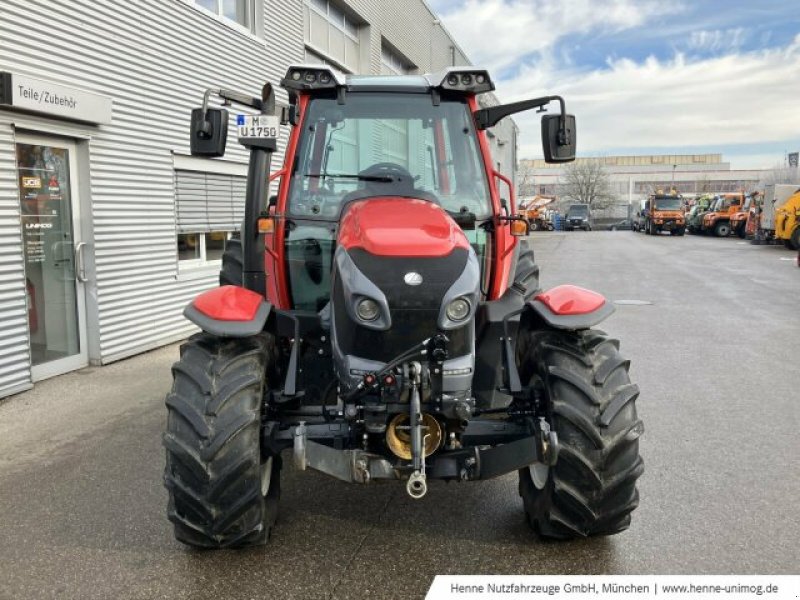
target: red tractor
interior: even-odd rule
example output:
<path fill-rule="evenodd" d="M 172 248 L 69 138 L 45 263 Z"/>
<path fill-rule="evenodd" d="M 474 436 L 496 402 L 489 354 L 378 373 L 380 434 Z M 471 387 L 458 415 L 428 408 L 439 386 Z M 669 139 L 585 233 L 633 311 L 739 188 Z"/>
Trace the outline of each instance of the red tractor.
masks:
<path fill-rule="evenodd" d="M 644 429 L 634 407 L 638 392 L 615 340 L 592 328 L 613 312 L 613 305 L 597 293 L 569 285 L 542 291 L 525 221 L 516 216 L 512 182 L 494 170 L 485 131 L 510 114 L 559 102 L 560 114 L 542 116 L 543 149 L 548 162 L 574 161 L 576 124 L 558 95 L 480 109 L 475 96 L 495 89 L 486 70 L 458 66 L 437 74 L 396 77 L 345 76 L 321 65 L 291 66 L 282 82 L 290 97 L 278 120 L 270 84 L 259 99 L 224 90 L 209 90 L 203 106 L 192 113 L 192 153 L 199 156 L 223 155 L 229 117 L 224 109 L 208 107 L 211 94 L 260 112 L 236 117 L 241 141 L 251 152 L 241 238 L 228 241 L 218 287 L 199 296 L 186 309 L 184 315 L 203 330 L 183 344 L 167 406 L 165 483 L 169 493 L 168 512 L 177 540 L 196 547 L 237 547 L 266 543 L 277 516 L 282 460 L 291 457 L 297 470 L 314 469 L 348 482 L 403 481 L 410 497 L 423 499 L 430 479 L 467 482 L 518 472 L 520 493 L 528 521 L 542 536 L 561 539 L 617 533 L 627 528 L 639 498 L 635 483 L 644 470 L 637 443 Z M 283 168 L 270 177 L 269 167 L 281 124 L 292 125 Z M 278 195 L 269 197 L 270 180 L 278 180 Z"/>

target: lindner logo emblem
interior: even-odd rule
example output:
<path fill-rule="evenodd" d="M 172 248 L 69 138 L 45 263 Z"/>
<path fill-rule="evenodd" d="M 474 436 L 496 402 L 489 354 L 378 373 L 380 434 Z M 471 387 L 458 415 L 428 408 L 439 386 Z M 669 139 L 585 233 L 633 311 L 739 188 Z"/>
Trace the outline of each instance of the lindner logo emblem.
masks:
<path fill-rule="evenodd" d="M 404 278 L 404 282 L 408 285 L 413 286 L 417 286 L 423 283 L 423 279 L 420 273 L 414 272 L 410 272 L 405 274 Z"/>

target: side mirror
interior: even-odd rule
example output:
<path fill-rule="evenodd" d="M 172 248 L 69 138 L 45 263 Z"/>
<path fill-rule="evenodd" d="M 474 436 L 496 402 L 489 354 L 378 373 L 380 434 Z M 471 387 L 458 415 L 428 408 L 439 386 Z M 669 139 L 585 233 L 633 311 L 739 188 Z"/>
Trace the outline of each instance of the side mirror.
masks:
<path fill-rule="evenodd" d="M 191 120 L 190 149 L 192 156 L 219 157 L 224 155 L 226 146 L 228 122 L 228 111 L 224 109 L 214 108 L 205 109 L 205 116 L 202 108 L 192 109 Z"/>
<path fill-rule="evenodd" d="M 574 162 L 576 145 L 576 123 L 574 115 L 564 114 L 562 124 L 562 115 L 543 115 L 541 122 L 543 150 L 546 163 Z"/>

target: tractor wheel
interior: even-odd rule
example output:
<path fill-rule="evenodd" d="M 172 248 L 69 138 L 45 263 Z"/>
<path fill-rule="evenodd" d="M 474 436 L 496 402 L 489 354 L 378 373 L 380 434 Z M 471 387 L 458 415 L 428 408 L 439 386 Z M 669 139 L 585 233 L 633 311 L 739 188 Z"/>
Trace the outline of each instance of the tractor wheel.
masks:
<path fill-rule="evenodd" d="M 652 222 L 649 223 L 649 228 L 648 233 L 651 235 L 657 235 L 658 231 L 656 225 Z"/>
<path fill-rule="evenodd" d="M 242 286 L 243 278 L 243 251 L 240 234 L 236 233 L 230 239 L 226 241 L 225 248 L 222 258 L 222 264 L 219 276 L 220 285 L 231 285 Z"/>
<path fill-rule="evenodd" d="M 794 229 L 794 230 L 790 238 L 791 245 L 793 250 L 800 250 L 800 225 Z"/>
<path fill-rule="evenodd" d="M 558 436 L 560 451 L 557 463 L 552 467 L 536 463 L 519 471 L 519 489 L 529 524 L 543 537 L 562 539 L 615 534 L 628 528 L 639 498 L 636 482 L 645 469 L 638 448 L 638 439 L 643 432 L 643 425 L 637 416 L 635 401 L 639 393 L 638 387 L 630 383 L 628 372 L 629 362 L 618 353 L 618 342 L 597 331 L 589 330 L 577 332 L 540 330 L 521 335 L 518 357 L 521 375 L 531 389 L 539 391 L 550 415 L 550 424 Z"/>
<path fill-rule="evenodd" d="M 718 237 L 727 237 L 730 233 L 730 227 L 729 223 L 725 221 L 721 221 L 715 225 L 714 230 L 714 235 Z"/>
<path fill-rule="evenodd" d="M 534 259 L 534 252 L 533 247 L 530 241 L 522 238 L 519 242 L 520 245 L 513 285 L 523 290 L 523 294 L 526 299 L 539 290 L 539 268 Z"/>
<path fill-rule="evenodd" d="M 261 417 L 265 394 L 266 370 L 270 345 L 266 335 L 238 339 L 217 337 L 201 333 L 193 336 L 182 346 L 180 359 L 173 367 L 173 387 L 166 399 L 168 410 L 167 430 L 162 439 L 166 450 L 165 485 L 169 493 L 168 516 L 173 523 L 175 538 L 186 545 L 208 548 L 239 547 L 266 544 L 276 519 L 280 489 L 281 456 L 268 454 L 261 446 Z"/>

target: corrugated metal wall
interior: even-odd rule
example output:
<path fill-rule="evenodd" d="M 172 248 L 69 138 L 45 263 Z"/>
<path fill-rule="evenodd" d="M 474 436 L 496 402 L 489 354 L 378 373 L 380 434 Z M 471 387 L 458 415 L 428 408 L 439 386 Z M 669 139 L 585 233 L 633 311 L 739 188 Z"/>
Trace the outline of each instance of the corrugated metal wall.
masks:
<path fill-rule="evenodd" d="M 140 0 L 132 4 L 107 0 L 96 2 L 3 0 L 0 24 L 0 68 L 111 96 L 114 102 L 112 123 L 95 130 L 89 143 L 97 302 L 99 307 L 99 355 L 93 358 L 106 362 L 185 336 L 194 329 L 181 315 L 182 308 L 194 295 L 216 283 L 217 272 L 178 274 L 176 260 L 173 152 L 188 154 L 188 129 L 190 109 L 200 103 L 204 89 L 215 86 L 239 89 L 258 95 L 265 80 L 278 81 L 290 63 L 302 60 L 302 16 L 300 3 L 293 0 L 269 0 L 264 10 L 266 41 L 240 33 L 179 0 Z M 247 160 L 232 135 L 226 160 Z M 19 220 L 9 222 L 19 239 Z M 31 26 L 46 22 L 46 30 Z M 3 231 L 4 240 L 13 233 Z"/>
<path fill-rule="evenodd" d="M 24 273 L 22 240 L 20 224 L 20 208 L 16 174 L 16 162 L 13 130 L 9 125 L 0 123 L 0 393 L 11 393 L 30 387 L 30 368 L 27 320 L 26 290 Z"/>
<path fill-rule="evenodd" d="M 30 380 L 26 331 L 24 276 L 13 148 L 13 123 L 24 121 L 26 129 L 78 138 L 88 163 L 84 192 L 90 196 L 91 211 L 83 211 L 92 231 L 89 263 L 96 266 L 88 291 L 96 310 L 89 330 L 98 332 L 90 347 L 90 359 L 106 363 L 189 335 L 194 329 L 182 316 L 182 309 L 196 294 L 216 284 L 217 271 L 178 272 L 176 256 L 175 155 L 188 154 L 189 115 L 207 87 L 227 87 L 258 95 L 265 80 L 277 84 L 290 64 L 304 61 L 302 0 L 263 0 L 263 40 L 231 28 L 183 0 L 94 0 L 1 0 L 0 5 L 0 70 L 15 72 L 110 96 L 113 100 L 113 123 L 96 127 L 0 110 L 0 369 L 0 396 Z M 434 57 L 434 70 L 449 64 L 451 42 L 421 1 L 403 1 L 403 10 L 387 10 L 387 3 L 377 0 L 350 0 L 347 4 L 370 26 L 361 33 L 370 46 L 361 72 L 380 73 L 382 36 L 424 71 L 430 70 L 430 56 Z M 246 162 L 246 155 L 231 136 L 226 160 Z M 285 102 L 285 92 L 278 90 L 278 102 Z M 457 63 L 467 61 L 456 49 Z"/>

